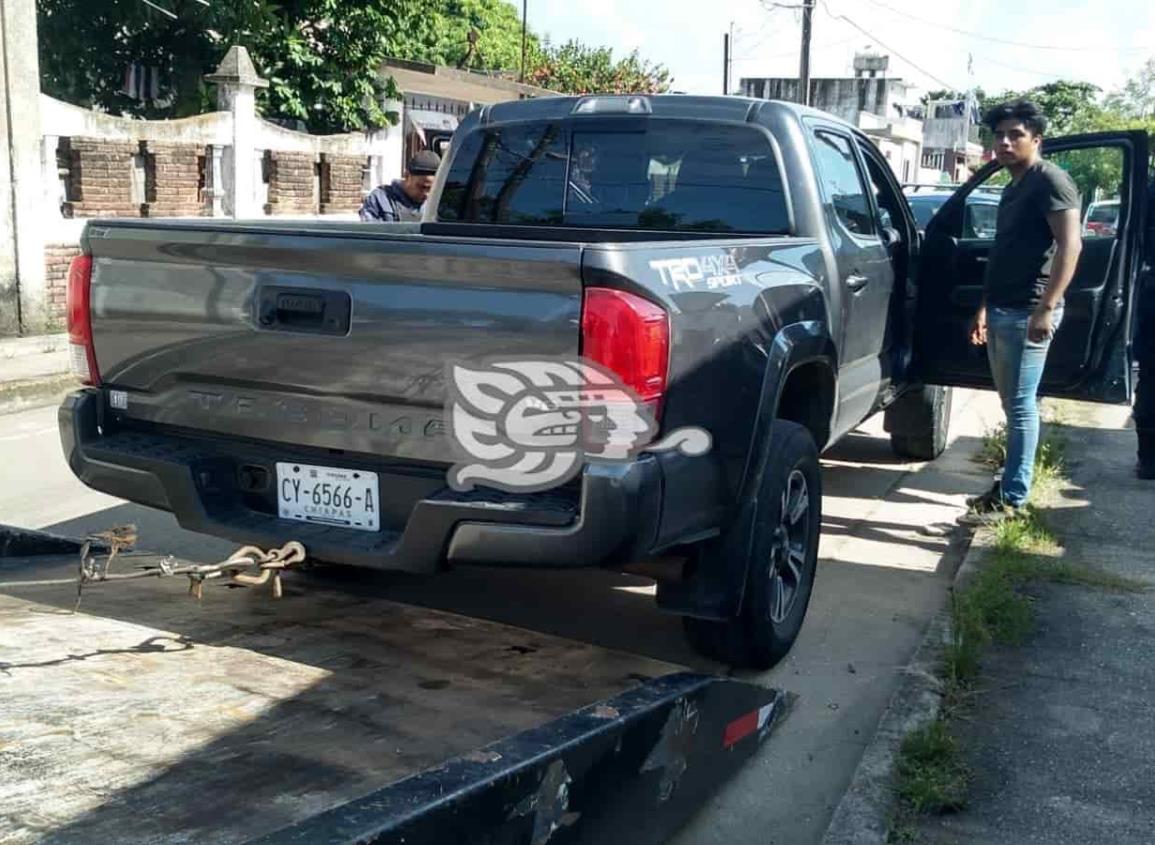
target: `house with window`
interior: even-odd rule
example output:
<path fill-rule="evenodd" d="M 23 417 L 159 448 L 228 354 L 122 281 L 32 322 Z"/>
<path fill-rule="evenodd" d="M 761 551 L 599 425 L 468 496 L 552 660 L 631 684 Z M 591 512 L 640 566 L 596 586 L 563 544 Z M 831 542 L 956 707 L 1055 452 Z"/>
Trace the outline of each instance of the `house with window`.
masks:
<path fill-rule="evenodd" d="M 922 167 L 947 174 L 951 182 L 964 182 L 983 162 L 983 149 L 979 137 L 981 118 L 976 99 L 971 98 L 933 101 L 927 104 L 925 113 Z"/>
<path fill-rule="evenodd" d="M 461 119 L 477 106 L 506 101 L 556 95 L 553 91 L 517 82 L 497 75 L 413 61 L 388 59 L 381 66 L 380 75 L 383 79 L 391 77 L 402 95 L 404 140 L 403 161 L 407 161 L 416 152 L 423 149 L 431 149 L 440 155 L 444 154 Z"/>
<path fill-rule="evenodd" d="M 854 57 L 854 77 L 811 78 L 809 88 L 809 102 L 812 107 L 828 112 L 857 127 L 872 139 L 887 160 L 899 180 L 903 182 L 917 181 L 923 153 L 923 125 L 920 119 L 921 107 L 913 97 L 914 86 L 899 78 L 885 76 L 890 62 L 888 56 L 871 53 L 859 53 Z M 747 97 L 802 102 L 799 79 L 795 77 L 771 77 L 767 78 L 741 78 L 740 93 Z"/>

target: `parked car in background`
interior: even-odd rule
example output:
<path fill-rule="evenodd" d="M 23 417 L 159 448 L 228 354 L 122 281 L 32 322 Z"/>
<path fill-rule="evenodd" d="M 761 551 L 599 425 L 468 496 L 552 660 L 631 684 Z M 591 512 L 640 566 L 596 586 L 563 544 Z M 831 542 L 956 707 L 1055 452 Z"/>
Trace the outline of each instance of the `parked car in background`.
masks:
<path fill-rule="evenodd" d="M 967 197 L 963 231 L 964 238 L 994 239 L 996 229 L 999 198 L 995 193 L 975 192 Z M 920 232 L 925 232 L 930 221 L 954 193 L 954 188 L 927 193 L 918 192 L 907 197 Z"/>
<path fill-rule="evenodd" d="M 1093 202 L 1088 206 L 1083 222 L 1083 237 L 1114 237 L 1117 230 L 1120 204 L 1118 199 L 1104 201 Z"/>

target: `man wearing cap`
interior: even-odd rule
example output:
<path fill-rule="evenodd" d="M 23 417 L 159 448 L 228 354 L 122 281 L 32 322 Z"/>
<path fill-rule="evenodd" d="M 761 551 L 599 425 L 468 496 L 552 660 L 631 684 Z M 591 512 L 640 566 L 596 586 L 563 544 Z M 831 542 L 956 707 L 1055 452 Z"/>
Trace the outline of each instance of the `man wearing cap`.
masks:
<path fill-rule="evenodd" d="M 361 221 L 390 222 L 408 222 L 420 220 L 424 203 L 431 191 L 440 160 L 437 154 L 427 149 L 416 154 L 409 160 L 406 177 L 375 188 L 365 199 L 359 213 Z"/>

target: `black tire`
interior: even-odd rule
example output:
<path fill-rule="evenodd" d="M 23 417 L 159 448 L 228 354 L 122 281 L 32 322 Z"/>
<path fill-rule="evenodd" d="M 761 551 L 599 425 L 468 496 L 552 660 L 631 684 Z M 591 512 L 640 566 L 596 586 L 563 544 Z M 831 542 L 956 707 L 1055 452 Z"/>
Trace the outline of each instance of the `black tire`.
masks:
<path fill-rule="evenodd" d="M 709 658 L 740 668 L 769 669 L 787 655 L 800 631 L 811 596 L 815 577 L 821 518 L 821 477 L 816 446 L 808 430 L 798 424 L 779 420 L 774 422 L 768 459 L 756 505 L 753 539 L 745 569 L 748 576 L 740 614 L 726 622 L 685 617 L 683 621 L 687 638 L 694 649 Z M 721 550 L 743 545 L 739 538 L 723 537 L 700 547 L 694 565 L 707 567 Z"/>
<path fill-rule="evenodd" d="M 901 458 L 924 461 L 933 460 L 943 453 L 947 445 L 953 393 L 950 387 L 928 385 L 903 395 L 885 411 L 885 429 L 891 433 L 892 450 Z"/>

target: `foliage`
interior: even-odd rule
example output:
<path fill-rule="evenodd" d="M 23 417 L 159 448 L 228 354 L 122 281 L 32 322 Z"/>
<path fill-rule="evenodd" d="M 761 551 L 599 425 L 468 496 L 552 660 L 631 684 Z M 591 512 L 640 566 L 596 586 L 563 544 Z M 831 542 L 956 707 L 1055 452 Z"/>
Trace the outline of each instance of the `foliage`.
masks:
<path fill-rule="evenodd" d="M 1059 81 L 1020 91 L 1006 91 L 993 97 L 978 89 L 979 107 L 984 111 L 995 104 L 1021 98 L 1034 101 L 1047 116 L 1049 125 L 1047 134 L 1053 136 L 1081 133 L 1141 129 L 1155 133 L 1155 59 L 1152 59 L 1119 90 L 1103 97 L 1098 87 L 1087 82 Z M 1100 149 L 1072 150 L 1057 155 L 1051 159 L 1068 171 L 1083 196 L 1084 207 L 1094 200 L 1118 197 L 1122 178 L 1122 155 L 1120 149 Z M 928 95 L 928 99 L 963 97 L 961 92 L 938 91 Z M 979 138 L 988 150 L 992 145 L 990 132 L 983 126 Z M 991 185 L 1006 184 L 1007 176 L 1001 172 L 991 179 Z"/>
<path fill-rule="evenodd" d="M 1021 91 L 1008 91 L 993 99 L 988 105 L 1016 99 L 1027 99 L 1036 103 L 1047 117 L 1048 127 L 1047 133 L 1051 135 L 1064 135 L 1075 131 L 1078 125 L 1099 109 L 1098 98 L 1102 89 L 1090 83 L 1061 80 Z"/>
<path fill-rule="evenodd" d="M 575 40 L 571 40 L 558 47 L 546 45 L 541 63 L 527 80 L 536 85 L 565 93 L 577 94 L 596 93 L 658 93 L 668 91 L 672 80 L 669 73 L 662 65 L 654 65 L 640 58 L 636 50 L 620 60 L 615 60 L 611 49 L 603 47 L 591 47 Z"/>
<path fill-rule="evenodd" d="M 904 739 L 897 762 L 898 792 L 901 799 L 916 813 L 940 813 L 960 810 L 966 806 L 969 773 L 963 761 L 958 744 L 944 720 L 936 719 L 927 726 L 914 731 Z"/>
<path fill-rule="evenodd" d="M 516 8 L 505 0 L 447 0 L 439 4 L 440 12 L 432 16 L 426 43 L 422 45 L 417 58 L 423 61 L 461 68 L 500 71 L 512 76 L 520 72 L 522 57 L 522 22 Z M 526 34 L 526 72 L 539 65 L 543 56 L 540 39 L 531 31 Z M 475 33 L 476 43 L 470 46 L 470 33 Z"/>
<path fill-rule="evenodd" d="M 522 30 L 517 8 L 505 0 L 246 0 L 239 2 L 188 0 L 156 0 L 165 13 L 138 0 L 37 0 L 42 88 L 47 94 L 70 103 L 145 118 L 184 117 L 213 108 L 212 91 L 202 77 L 213 70 L 233 43 L 247 47 L 258 72 L 270 82 L 258 101 L 266 118 L 300 122 L 314 133 L 346 131 L 384 126 L 389 120 L 383 101 L 398 92 L 379 73 L 383 61 L 389 57 L 516 74 L 522 63 Z M 565 93 L 667 91 L 671 79 L 665 69 L 642 60 L 636 52 L 616 60 L 609 49 L 571 41 L 554 49 L 527 33 L 527 80 Z M 155 69 L 156 83 L 143 100 L 124 92 L 126 73 L 134 66 Z"/>
<path fill-rule="evenodd" d="M 168 6 L 179 17 L 174 21 L 142 3 L 131 0 L 37 0 L 41 89 L 51 96 L 74 104 L 144 117 L 184 116 L 199 111 L 203 85 L 199 76 L 212 68 L 224 53 L 207 31 L 217 23 L 214 16 L 192 0 L 177 0 Z M 127 71 L 134 64 L 159 70 L 157 98 L 139 101 L 122 92 Z"/>
<path fill-rule="evenodd" d="M 378 73 L 387 57 L 417 52 L 431 22 L 423 15 L 425 0 L 290 0 L 286 2 L 258 2 L 263 14 L 251 29 L 235 17 L 245 4 L 234 4 L 221 16 L 231 18 L 223 28 L 222 45 L 237 43 L 248 47 L 258 69 L 269 79 L 269 89 L 262 103 L 268 115 L 302 120 L 310 132 L 322 133 L 381 127 L 390 122 L 384 110 L 384 98 L 398 94 Z"/>
<path fill-rule="evenodd" d="M 386 56 L 414 54 L 429 40 L 429 18 L 424 13 L 431 0 L 252 0 L 242 3 L 201 3 L 196 0 L 164 0 L 160 3 L 173 17 L 135 0 L 38 0 L 42 86 L 47 94 L 69 102 L 140 117 L 179 117 L 199 113 L 212 105 L 203 75 L 213 70 L 233 43 L 247 47 L 259 72 L 270 81 L 269 89 L 260 96 L 266 116 L 298 119 L 314 132 L 340 131 L 385 125 L 387 117 L 381 106 L 388 87 L 377 73 Z M 157 69 L 157 89 L 144 99 L 135 99 L 122 91 L 127 70 L 132 66 Z"/>
<path fill-rule="evenodd" d="M 1155 121 L 1155 57 L 1148 60 L 1135 76 L 1126 82 L 1122 88 L 1107 97 L 1104 104 L 1106 110 L 1126 118 L 1144 121 Z"/>

